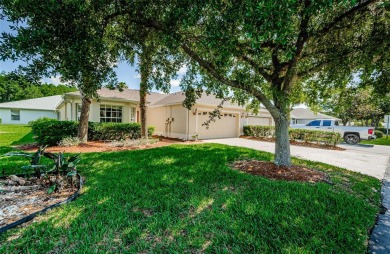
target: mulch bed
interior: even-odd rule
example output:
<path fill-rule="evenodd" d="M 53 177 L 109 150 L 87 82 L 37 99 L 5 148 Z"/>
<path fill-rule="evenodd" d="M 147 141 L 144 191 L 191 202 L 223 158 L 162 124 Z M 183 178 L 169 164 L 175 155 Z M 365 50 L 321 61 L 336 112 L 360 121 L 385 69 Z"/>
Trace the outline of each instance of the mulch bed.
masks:
<path fill-rule="evenodd" d="M 179 139 L 163 138 L 159 138 L 159 141 L 152 144 L 143 145 L 139 146 L 113 146 L 111 142 L 97 141 L 90 141 L 86 143 L 75 146 L 64 147 L 62 146 L 53 146 L 49 147 L 44 151 L 51 152 L 55 152 L 76 153 L 102 152 L 122 151 L 127 150 L 139 150 L 160 147 L 168 146 L 172 144 L 178 144 L 176 143 L 185 144 L 191 144 L 195 142 L 191 141 L 184 141 Z M 17 147 L 18 149 L 23 150 L 29 152 L 35 152 L 38 147 L 37 145 L 33 145 L 25 145 Z"/>
<path fill-rule="evenodd" d="M 48 186 L 44 179 L 37 179 L 36 177 L 24 178 L 13 176 L 11 176 L 6 179 L 0 179 L 0 228 L 19 220 L 26 216 L 32 214 L 57 203 L 64 201 L 77 192 L 78 188 L 77 186 L 73 186 L 73 188 L 69 186 L 62 188 L 59 192 L 55 192 L 51 194 L 48 194 Z M 16 178 L 18 182 L 12 181 L 12 177 Z"/>
<path fill-rule="evenodd" d="M 254 175 L 258 175 L 263 176 L 270 179 L 279 180 L 306 182 L 314 183 L 317 182 L 330 182 L 329 177 L 325 173 L 312 169 L 303 166 L 293 165 L 290 167 L 280 167 L 276 165 L 272 162 L 253 160 L 241 160 L 233 163 L 232 167 L 237 170 Z"/>
<path fill-rule="evenodd" d="M 336 146 L 328 145 L 324 144 L 320 144 L 307 142 L 302 142 L 298 141 L 290 140 L 290 145 L 305 147 L 316 148 L 331 150 L 337 150 L 342 151 L 346 150 L 346 149 Z M 275 142 L 275 138 L 266 138 L 247 136 L 240 136 L 240 138 L 248 139 L 253 140 L 263 141 L 268 142 Z"/>

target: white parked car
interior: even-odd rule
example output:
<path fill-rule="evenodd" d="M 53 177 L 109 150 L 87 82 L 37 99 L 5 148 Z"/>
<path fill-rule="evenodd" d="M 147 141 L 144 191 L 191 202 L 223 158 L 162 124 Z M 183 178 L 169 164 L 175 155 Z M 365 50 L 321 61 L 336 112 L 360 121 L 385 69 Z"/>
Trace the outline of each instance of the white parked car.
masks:
<path fill-rule="evenodd" d="M 373 127 L 360 127 L 344 126 L 340 126 L 338 120 L 324 119 L 317 119 L 305 124 L 297 124 L 289 126 L 292 128 L 305 129 L 325 131 L 336 132 L 340 133 L 341 137 L 343 137 L 344 141 L 349 144 L 356 144 L 360 142 L 360 140 L 366 140 L 375 139 L 374 130 L 376 129 Z"/>

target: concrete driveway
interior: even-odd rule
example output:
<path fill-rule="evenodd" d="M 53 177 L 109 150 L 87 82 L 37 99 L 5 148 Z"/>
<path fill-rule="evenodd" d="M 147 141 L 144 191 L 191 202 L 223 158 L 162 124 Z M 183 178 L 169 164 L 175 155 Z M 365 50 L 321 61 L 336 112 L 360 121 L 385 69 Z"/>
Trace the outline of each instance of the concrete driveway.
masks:
<path fill-rule="evenodd" d="M 343 151 L 329 150 L 315 148 L 311 148 L 295 146 L 291 146 L 291 156 L 308 160 L 321 162 L 340 167 L 353 171 L 372 176 L 379 179 L 383 179 L 386 171 L 387 165 L 390 161 L 390 146 L 382 146 L 376 145 L 373 147 L 354 145 L 339 145 L 347 150 Z M 249 148 L 274 153 L 274 143 L 238 138 L 226 138 L 224 139 L 216 139 L 202 140 L 206 143 L 215 143 Z"/>

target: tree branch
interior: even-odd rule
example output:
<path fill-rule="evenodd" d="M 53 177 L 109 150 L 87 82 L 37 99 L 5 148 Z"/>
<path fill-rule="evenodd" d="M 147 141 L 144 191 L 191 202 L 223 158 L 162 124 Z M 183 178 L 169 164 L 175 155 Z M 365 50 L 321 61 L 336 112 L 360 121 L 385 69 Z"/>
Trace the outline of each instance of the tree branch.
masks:
<path fill-rule="evenodd" d="M 371 4 L 377 1 L 378 0 L 368 0 L 359 4 L 354 7 L 343 13 L 337 17 L 330 23 L 326 26 L 321 29 L 322 30 L 317 31 L 314 35 L 321 35 L 325 34 L 330 31 L 333 27 L 346 18 L 347 18 L 353 15 L 354 13 L 362 10 Z M 312 35 L 309 36 L 313 36 L 313 33 Z"/>
<path fill-rule="evenodd" d="M 247 92 L 257 98 L 271 113 L 272 110 L 274 114 L 279 114 L 276 109 L 276 108 L 270 101 L 261 91 L 250 86 L 235 80 L 228 79 L 219 74 L 215 66 L 211 63 L 207 61 L 202 58 L 185 44 L 182 44 L 181 47 L 185 53 L 191 57 L 194 60 L 203 68 L 213 77 L 220 82 L 225 84 L 231 87 L 239 89 Z"/>
<path fill-rule="evenodd" d="M 296 72 L 296 68 L 298 61 L 300 58 L 302 54 L 303 49 L 306 42 L 309 37 L 307 31 L 308 26 L 310 18 L 310 16 L 309 15 L 305 15 L 304 13 L 306 9 L 310 4 L 310 0 L 305 0 L 304 3 L 304 7 L 302 11 L 302 20 L 300 26 L 299 32 L 295 47 L 296 47 L 295 55 L 294 56 L 290 62 L 281 89 L 285 91 L 289 91 L 291 88 Z"/>

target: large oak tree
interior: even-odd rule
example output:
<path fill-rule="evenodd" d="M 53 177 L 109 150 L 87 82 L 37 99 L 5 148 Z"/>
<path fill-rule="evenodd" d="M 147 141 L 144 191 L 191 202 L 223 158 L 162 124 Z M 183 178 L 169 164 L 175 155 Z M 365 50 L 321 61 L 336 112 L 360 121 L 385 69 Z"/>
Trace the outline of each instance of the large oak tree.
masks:
<path fill-rule="evenodd" d="M 332 88 L 331 83 L 351 77 L 353 73 L 363 70 L 372 73 L 384 65 L 389 60 L 381 58 L 381 53 L 388 47 L 389 23 L 388 15 L 389 11 L 382 1 L 369 0 L 361 1 L 312 1 L 308 0 L 286 1 L 269 0 L 265 1 L 246 0 L 238 1 L 204 1 L 155 1 L 151 2 L 137 1 L 124 1 L 116 3 L 115 11 L 106 16 L 107 22 L 114 22 L 119 17 L 139 26 L 151 28 L 162 35 L 162 42 L 168 47 L 177 47 L 191 59 L 192 65 L 189 72 L 200 73 L 203 82 L 199 82 L 199 77 L 194 75 L 192 88 L 187 85 L 188 91 L 198 91 L 193 86 L 206 86 L 212 91 L 225 95 L 233 90 L 239 101 L 256 101 L 263 104 L 269 111 L 275 121 L 276 132 L 275 163 L 282 166 L 291 166 L 288 131 L 289 113 L 295 94 L 310 81 L 314 79 L 321 82 L 311 87 L 315 90 Z M 197 95 L 191 97 L 193 102 Z"/>
<path fill-rule="evenodd" d="M 97 96 L 96 91 L 105 84 L 115 82 L 114 64 L 117 59 L 115 55 L 111 54 L 109 39 L 105 36 L 106 24 L 103 14 L 107 11 L 108 6 L 103 6 L 98 3 L 87 1 L 40 1 L 36 0 L 28 1 L 5 1 L 1 0 L 0 5 L 2 12 L 1 18 L 12 22 L 11 33 L 3 33 L 0 39 L 0 55 L 2 59 L 23 60 L 28 64 L 20 69 L 28 75 L 38 77 L 60 75 L 62 80 L 77 85 L 82 97 L 82 104 L 78 136 L 82 142 L 87 141 L 89 110 L 92 98 Z"/>

